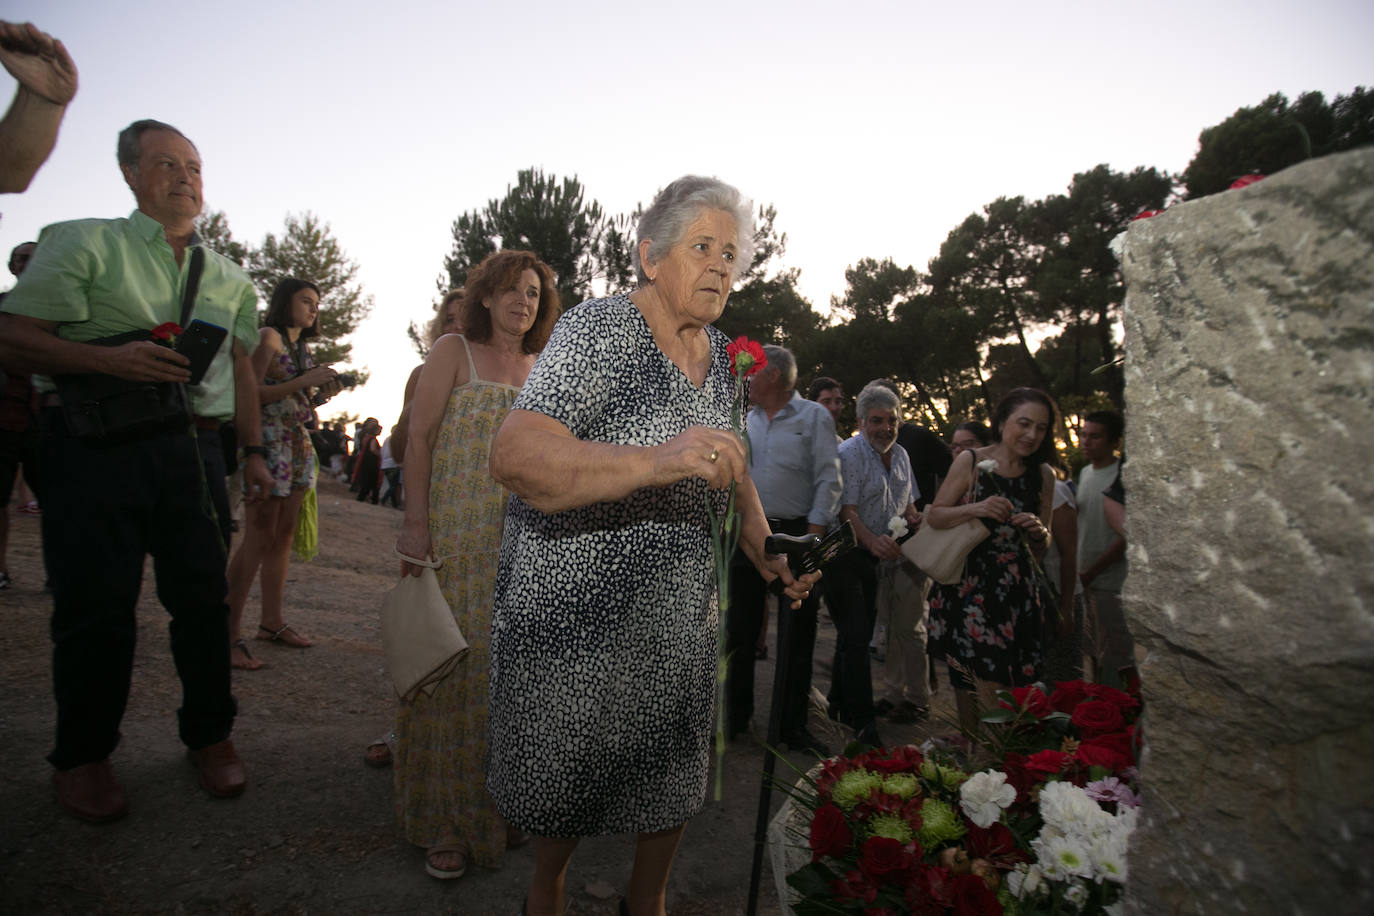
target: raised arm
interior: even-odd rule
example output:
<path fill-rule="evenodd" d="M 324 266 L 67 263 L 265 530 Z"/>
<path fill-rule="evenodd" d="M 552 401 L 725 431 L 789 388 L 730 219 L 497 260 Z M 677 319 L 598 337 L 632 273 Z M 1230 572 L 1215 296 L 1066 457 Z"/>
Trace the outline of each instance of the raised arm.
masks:
<path fill-rule="evenodd" d="M 17 24 L 0 21 L 0 61 L 19 83 L 13 102 L 0 124 L 0 192 L 23 192 L 55 145 L 59 127 L 67 106 L 77 89 L 77 69 L 62 43 L 29 24 Z"/>
<path fill-rule="evenodd" d="M 534 411 L 512 410 L 496 435 L 490 454 L 490 471 L 496 480 L 538 511 L 552 513 L 601 502 L 619 500 L 646 486 L 665 486 L 690 477 L 700 477 L 717 490 L 745 479 L 745 455 L 742 442 L 731 431 L 707 427 L 691 427 L 661 445 L 648 447 L 620 445 L 580 440 L 559 421 Z"/>

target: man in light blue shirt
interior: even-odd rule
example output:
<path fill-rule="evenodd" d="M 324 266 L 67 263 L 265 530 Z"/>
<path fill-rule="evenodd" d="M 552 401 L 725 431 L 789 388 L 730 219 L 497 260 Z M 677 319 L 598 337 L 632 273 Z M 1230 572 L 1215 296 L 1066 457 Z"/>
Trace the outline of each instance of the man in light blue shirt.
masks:
<path fill-rule="evenodd" d="M 797 368 L 793 355 L 783 347 L 766 345 L 767 366 L 750 380 L 749 399 L 754 406 L 748 413 L 746 428 L 750 449 L 750 471 L 772 532 L 792 535 L 823 534 L 833 522 L 840 500 L 839 462 L 833 421 L 825 407 L 800 397 L 794 389 Z M 746 729 L 753 710 L 754 648 L 765 616 L 765 583 L 741 551 L 732 566 L 730 609 L 727 624 L 727 729 L 731 736 Z M 811 750 L 828 755 L 829 751 L 806 727 L 819 596 L 815 591 L 779 627 L 778 666 L 786 657 L 787 678 L 783 688 L 780 738 L 793 750 Z"/>
<path fill-rule="evenodd" d="M 868 647 L 875 622 L 879 563 L 894 563 L 903 559 L 894 534 L 894 520 L 914 529 L 921 521 L 913 502 L 916 494 L 909 457 L 895 441 L 902 409 L 897 395 L 879 383 L 869 383 L 856 399 L 860 434 L 839 445 L 843 490 L 838 519 L 851 523 L 860 547 L 834 561 L 822 581 L 837 633 L 829 701 L 831 717 L 855 728 L 858 741 L 874 746 L 882 745 L 876 726 Z M 892 630 L 906 626 L 904 621 L 892 621 Z"/>

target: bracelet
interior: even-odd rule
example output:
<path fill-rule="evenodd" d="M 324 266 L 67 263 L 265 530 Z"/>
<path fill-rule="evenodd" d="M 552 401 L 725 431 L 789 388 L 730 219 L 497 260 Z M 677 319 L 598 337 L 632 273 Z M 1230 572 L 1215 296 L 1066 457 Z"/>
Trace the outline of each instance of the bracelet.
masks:
<path fill-rule="evenodd" d="M 243 452 L 245 457 L 256 455 L 265 459 L 269 456 L 268 448 L 262 445 L 248 445 L 242 447 Z"/>

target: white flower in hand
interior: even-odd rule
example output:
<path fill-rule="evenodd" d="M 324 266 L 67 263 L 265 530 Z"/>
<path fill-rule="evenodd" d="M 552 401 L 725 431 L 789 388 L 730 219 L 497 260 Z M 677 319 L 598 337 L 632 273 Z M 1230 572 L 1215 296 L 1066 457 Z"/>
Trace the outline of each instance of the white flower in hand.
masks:
<path fill-rule="evenodd" d="M 960 786 L 960 805 L 965 815 L 980 828 L 987 828 L 998 821 L 1002 810 L 1010 806 L 1016 799 L 1016 789 L 1008 784 L 1005 772 L 989 770 L 973 775 Z"/>
<path fill-rule="evenodd" d="M 997 461 L 994 459 L 986 459 L 977 463 L 977 469 L 984 472 L 991 473 L 995 472 L 997 467 Z"/>
<path fill-rule="evenodd" d="M 908 527 L 904 518 L 902 515 L 896 515 L 889 520 L 888 527 L 888 531 L 893 539 L 898 539 L 904 536 L 908 533 Z"/>

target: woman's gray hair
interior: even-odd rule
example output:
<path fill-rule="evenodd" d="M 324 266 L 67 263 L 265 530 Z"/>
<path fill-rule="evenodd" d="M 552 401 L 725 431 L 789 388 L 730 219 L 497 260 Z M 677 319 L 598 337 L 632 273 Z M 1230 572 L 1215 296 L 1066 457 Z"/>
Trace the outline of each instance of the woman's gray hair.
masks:
<path fill-rule="evenodd" d="M 713 209 L 730 213 L 734 219 L 737 232 L 737 255 L 732 279 L 738 279 L 752 263 L 755 228 L 751 201 L 744 198 L 736 188 L 715 178 L 689 175 L 673 182 L 659 192 L 637 223 L 634 265 L 641 287 L 649 282 L 640 255 L 639 243 L 647 239 L 651 241 L 648 252 L 649 262 L 657 262 L 679 241 L 702 210 Z"/>
<path fill-rule="evenodd" d="M 141 153 L 141 138 L 144 133 L 151 130 L 169 131 L 182 137 L 195 149 L 195 144 L 178 129 L 172 125 L 152 119 L 144 119 L 132 123 L 118 135 L 117 146 L 117 162 L 122 167 L 128 167 L 136 171 Z"/>
<path fill-rule="evenodd" d="M 861 419 L 865 418 L 871 409 L 886 409 L 894 411 L 899 420 L 901 419 L 901 400 L 890 388 L 880 383 L 874 382 L 865 386 L 858 395 L 856 405 L 856 416 Z"/>
<path fill-rule="evenodd" d="M 795 359 L 792 353 L 784 347 L 769 344 L 762 347 L 767 360 L 764 371 L 775 370 L 779 372 L 784 388 L 791 389 L 795 386 L 797 375 L 797 368 Z"/>

